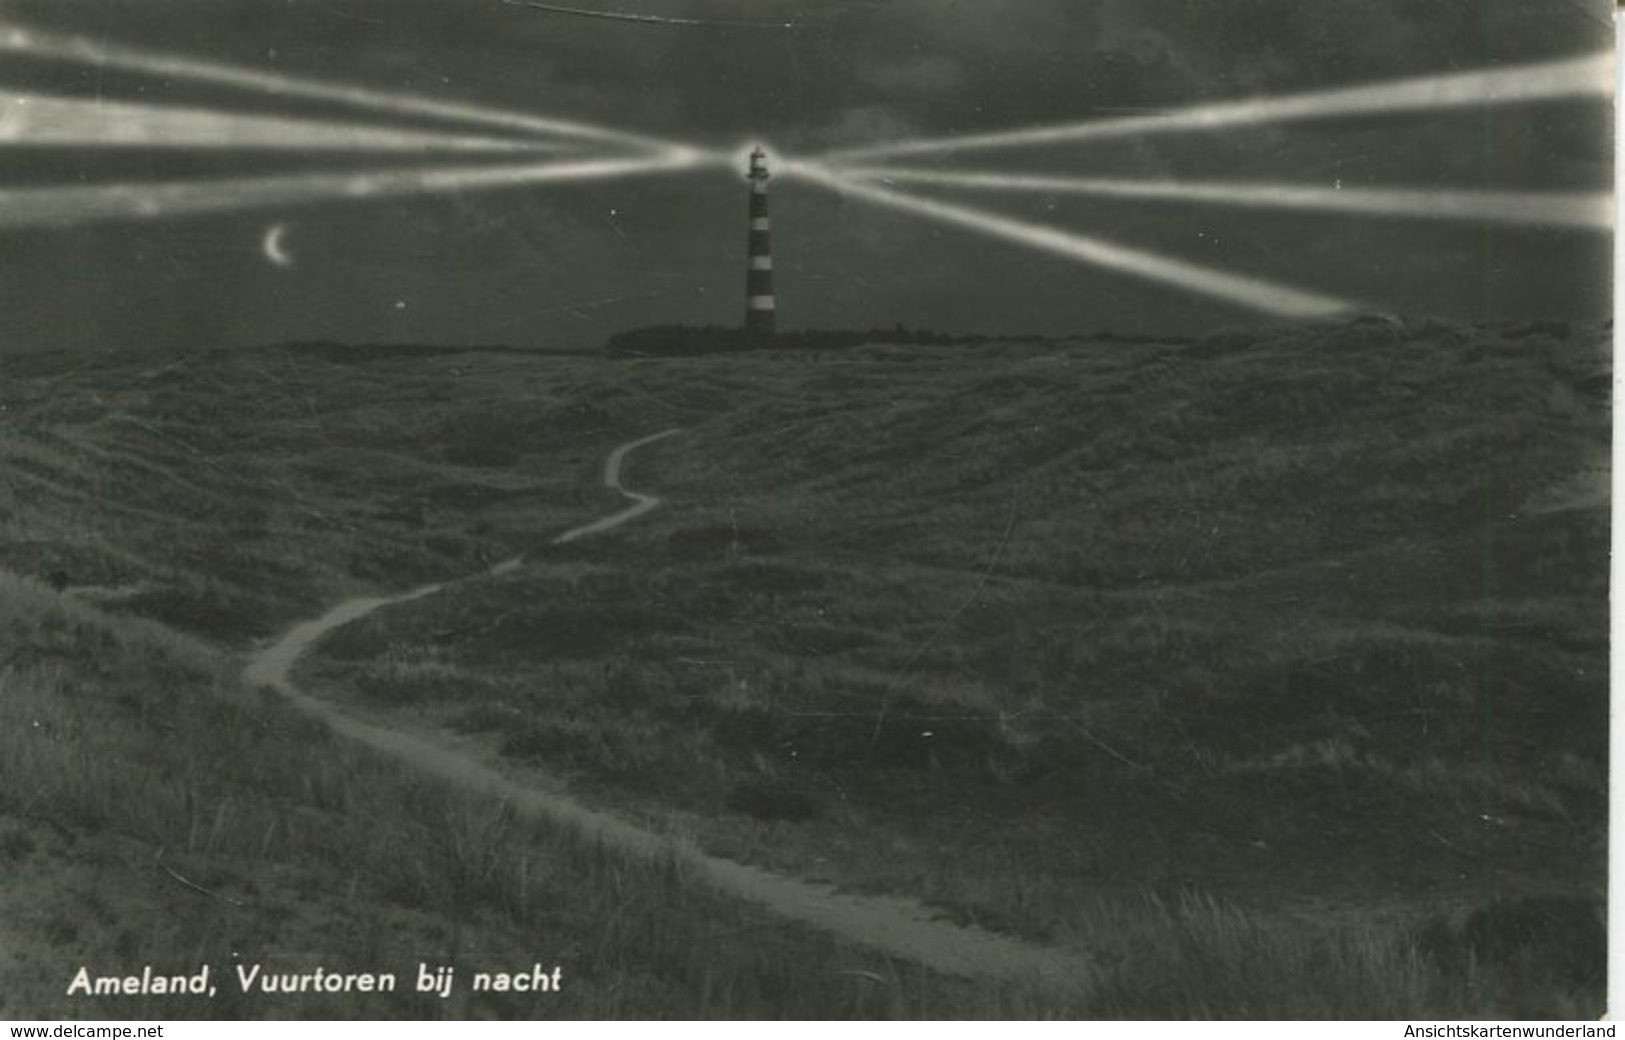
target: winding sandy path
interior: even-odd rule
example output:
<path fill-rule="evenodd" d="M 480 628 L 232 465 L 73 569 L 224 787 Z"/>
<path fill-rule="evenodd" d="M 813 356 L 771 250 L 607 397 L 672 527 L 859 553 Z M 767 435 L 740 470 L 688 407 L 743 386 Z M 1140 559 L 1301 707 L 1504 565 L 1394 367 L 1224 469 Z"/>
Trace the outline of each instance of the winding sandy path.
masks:
<path fill-rule="evenodd" d="M 1077 952 L 1047 947 L 939 919 L 927 907 L 908 899 L 842 893 L 827 885 L 810 882 L 707 854 L 564 796 L 526 786 L 470 755 L 353 715 L 338 705 L 300 692 L 288 677 L 297 660 L 324 635 L 384 607 L 433 595 L 446 586 L 435 582 L 396 596 L 355 598 L 343 602 L 316 619 L 298 624 L 252 659 L 243 674 L 250 687 L 269 687 L 343 736 L 459 786 L 500 797 L 531 819 L 570 826 L 623 852 L 640 857 L 675 857 L 689 877 L 701 879 L 723 892 L 875 950 L 946 973 L 1011 981 L 1074 995 L 1087 991 L 1092 972 L 1089 960 Z M 634 503 L 604 519 L 572 529 L 554 539 L 557 545 L 608 531 L 656 508 L 662 500 L 624 488 L 620 482 L 622 464 L 633 450 L 681 432 L 672 429 L 616 448 L 605 465 L 604 483 Z M 521 557 L 498 564 L 481 575 L 506 573 L 522 565 Z"/>
<path fill-rule="evenodd" d="M 632 505 L 606 518 L 569 530 L 554 539 L 554 544 L 564 544 L 612 529 L 639 517 L 657 507 L 662 502 L 659 498 L 627 489 L 621 483 L 621 471 L 626 457 L 634 450 L 680 433 L 681 429 L 671 429 L 616 447 L 606 461 L 603 483 L 632 501 Z"/>

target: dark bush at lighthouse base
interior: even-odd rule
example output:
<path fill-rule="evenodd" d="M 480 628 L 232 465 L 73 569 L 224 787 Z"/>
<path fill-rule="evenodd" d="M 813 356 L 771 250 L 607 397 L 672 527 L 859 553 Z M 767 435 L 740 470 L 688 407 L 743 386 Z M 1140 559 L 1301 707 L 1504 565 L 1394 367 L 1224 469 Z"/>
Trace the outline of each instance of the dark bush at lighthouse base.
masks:
<path fill-rule="evenodd" d="M 893 327 L 864 330 L 812 330 L 766 333 L 729 326 L 660 325 L 630 330 L 613 335 L 605 343 L 605 351 L 616 356 L 690 356 L 763 350 L 822 350 L 843 349 L 874 343 L 929 345 L 953 345 L 985 342 L 987 337 L 908 328 L 899 324 Z"/>

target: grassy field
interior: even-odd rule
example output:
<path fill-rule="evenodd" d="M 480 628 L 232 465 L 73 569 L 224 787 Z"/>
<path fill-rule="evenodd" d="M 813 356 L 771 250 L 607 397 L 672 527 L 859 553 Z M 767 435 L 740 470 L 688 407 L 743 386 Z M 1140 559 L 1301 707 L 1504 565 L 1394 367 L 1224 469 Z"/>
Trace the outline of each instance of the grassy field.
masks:
<path fill-rule="evenodd" d="M 129 1014 L 128 1004 L 66 1005 L 57 982 L 86 960 L 228 963 L 233 951 L 308 969 L 428 960 L 558 959 L 582 987 L 549 1003 L 377 1001 L 376 1015 L 1598 1015 L 1601 1011 L 1607 708 L 1607 331 L 1544 324 L 1486 329 L 1370 320 L 1240 331 L 1193 342 L 1036 342 L 647 360 L 311 347 L 94 362 L 42 356 L 17 363 L 0 395 L 1 565 L 9 570 L 0 759 L 0 851 L 25 867 L 0 894 L 11 962 L 0 960 L 0 1013 Z M 364 712 L 477 740 L 526 773 L 714 853 L 860 891 L 914 896 L 963 921 L 1090 953 L 1100 969 L 1079 999 L 927 975 L 726 903 L 661 865 L 628 863 L 347 749 L 235 680 L 241 652 L 344 597 L 472 573 L 520 551 L 527 567 L 384 610 L 333 634 L 295 678 Z M 614 445 L 676 425 L 686 433 L 634 456 L 624 479 L 667 504 L 614 534 L 561 547 L 551 537 L 620 505 L 598 478 Z M 324 1014 L 312 1003 L 146 1008 L 164 1014 Z"/>

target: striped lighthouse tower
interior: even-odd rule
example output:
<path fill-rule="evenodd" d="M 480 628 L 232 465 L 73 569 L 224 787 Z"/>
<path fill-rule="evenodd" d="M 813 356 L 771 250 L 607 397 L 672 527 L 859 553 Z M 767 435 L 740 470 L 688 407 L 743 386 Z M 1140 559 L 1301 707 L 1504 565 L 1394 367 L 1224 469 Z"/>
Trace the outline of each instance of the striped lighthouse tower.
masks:
<path fill-rule="evenodd" d="M 745 326 L 747 331 L 771 335 L 775 330 L 776 308 L 774 292 L 770 221 L 768 214 L 767 182 L 770 176 L 766 166 L 766 153 L 758 146 L 751 154 L 748 176 L 751 181 L 749 248 L 749 268 L 747 276 L 747 303 Z"/>

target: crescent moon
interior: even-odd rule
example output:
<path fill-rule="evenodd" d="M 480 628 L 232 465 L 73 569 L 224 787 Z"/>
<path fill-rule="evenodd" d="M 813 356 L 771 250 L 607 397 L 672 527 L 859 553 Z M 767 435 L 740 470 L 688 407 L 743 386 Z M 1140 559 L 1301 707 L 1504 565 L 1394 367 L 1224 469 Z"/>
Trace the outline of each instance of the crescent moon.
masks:
<path fill-rule="evenodd" d="M 277 224 L 270 227 L 265 234 L 262 244 L 263 253 L 272 264 L 282 268 L 291 268 L 294 263 L 293 257 L 285 251 L 282 241 L 287 229 L 284 224 Z"/>

